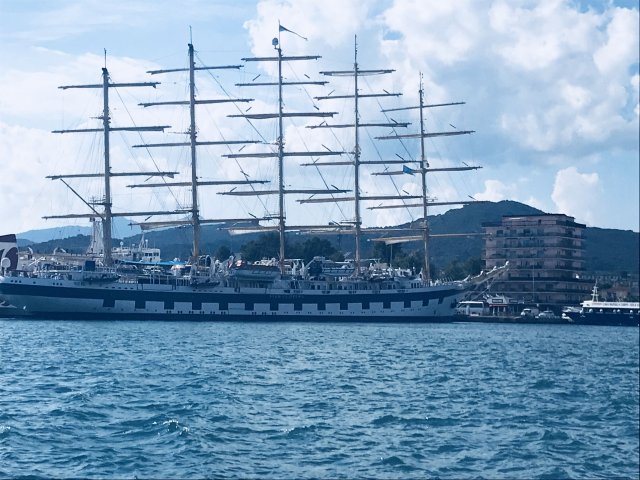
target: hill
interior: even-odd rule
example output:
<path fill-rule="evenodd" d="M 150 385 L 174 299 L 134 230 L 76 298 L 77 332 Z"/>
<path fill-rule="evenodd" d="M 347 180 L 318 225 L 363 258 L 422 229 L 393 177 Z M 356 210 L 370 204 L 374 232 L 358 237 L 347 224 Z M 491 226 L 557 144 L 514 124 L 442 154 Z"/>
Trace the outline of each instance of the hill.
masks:
<path fill-rule="evenodd" d="M 639 235 L 637 232 L 587 227 L 585 232 L 586 244 L 586 267 L 589 272 L 604 271 L 608 272 L 638 274 L 640 261 Z M 525 215 L 543 213 L 539 210 L 524 204 L 512 201 L 494 202 L 472 204 L 429 217 L 431 233 L 483 233 L 482 224 L 499 222 L 504 215 Z M 456 261 L 462 262 L 482 256 L 483 242 L 481 235 L 443 238 L 434 237 L 430 244 L 430 257 L 435 265 L 441 269 Z M 163 258 L 170 259 L 177 258 L 186 259 L 190 256 L 192 236 L 189 226 L 145 233 L 149 245 L 161 249 Z M 213 254 L 223 246 L 234 252 L 239 252 L 242 245 L 260 239 L 260 234 L 229 235 L 228 231 L 218 226 L 207 225 L 202 227 L 201 251 Z M 42 253 L 51 252 L 55 247 L 63 248 L 70 253 L 81 253 L 89 243 L 89 235 L 78 234 L 61 240 L 52 240 L 30 245 L 34 251 Z M 347 254 L 354 249 L 351 235 L 323 235 L 322 239 L 328 240 L 339 250 Z M 364 256 L 372 256 L 375 242 L 363 241 L 362 250 Z M 420 242 L 411 242 L 400 247 L 406 252 L 420 249 Z M 139 243 L 141 236 L 135 235 L 122 239 L 123 244 Z M 300 235 L 288 241 L 295 244 L 303 242 L 314 235 Z M 121 241 L 114 240 L 114 246 Z M 407 223 L 399 227 L 408 227 Z M 393 236 L 400 235 L 394 231 Z"/>
<path fill-rule="evenodd" d="M 585 234 L 586 252 L 586 262 L 589 271 L 627 273 L 638 274 L 640 261 L 640 235 L 636 232 L 628 230 L 604 229 L 594 227 L 586 228 Z"/>
<path fill-rule="evenodd" d="M 59 241 L 80 235 L 90 237 L 92 228 L 89 226 L 63 226 L 41 229 L 31 230 L 17 234 L 18 244 L 20 247 L 52 241 Z M 140 228 L 136 226 L 130 226 L 131 220 L 120 217 L 115 217 L 113 221 L 113 228 L 114 232 L 140 234 Z"/>

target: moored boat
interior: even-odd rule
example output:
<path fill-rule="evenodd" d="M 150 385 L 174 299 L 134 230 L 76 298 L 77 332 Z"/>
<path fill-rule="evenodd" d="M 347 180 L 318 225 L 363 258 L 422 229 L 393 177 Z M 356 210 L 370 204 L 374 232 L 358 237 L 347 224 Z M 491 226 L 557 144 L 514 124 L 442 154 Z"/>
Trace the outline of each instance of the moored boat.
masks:
<path fill-rule="evenodd" d="M 563 315 L 570 323 L 590 325 L 631 326 L 639 326 L 640 322 L 640 302 L 635 302 L 601 301 L 599 297 L 597 284 L 593 287 L 591 299 L 583 301 L 579 309 L 573 308 L 564 310 Z"/>

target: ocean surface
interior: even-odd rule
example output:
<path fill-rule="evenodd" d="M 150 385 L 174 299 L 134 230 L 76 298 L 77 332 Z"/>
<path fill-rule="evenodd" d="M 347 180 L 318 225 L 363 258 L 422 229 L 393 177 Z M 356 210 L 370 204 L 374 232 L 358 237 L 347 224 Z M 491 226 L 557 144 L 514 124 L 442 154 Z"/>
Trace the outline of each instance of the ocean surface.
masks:
<path fill-rule="evenodd" d="M 575 478 L 639 478 L 639 332 L 637 328 L 558 325 L 452 324 L 389 324 L 104 322 L 0 320 L 0 477 L 173 478 L 488 478 L 492 479 Z"/>

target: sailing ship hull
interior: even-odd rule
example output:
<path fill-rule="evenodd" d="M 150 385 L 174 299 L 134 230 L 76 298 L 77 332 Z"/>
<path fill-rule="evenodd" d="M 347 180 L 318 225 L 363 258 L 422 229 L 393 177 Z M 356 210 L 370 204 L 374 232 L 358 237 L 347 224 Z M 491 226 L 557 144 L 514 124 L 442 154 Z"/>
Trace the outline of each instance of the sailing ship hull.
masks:
<path fill-rule="evenodd" d="M 388 290 L 373 289 L 352 291 L 338 290 L 315 290 L 282 288 L 216 287 L 206 288 L 175 284 L 133 283 L 118 282 L 102 285 L 90 285 L 72 280 L 20 277 L 0 277 L 0 297 L 34 317 L 56 319 L 146 319 L 211 321 L 253 320 L 258 321 L 333 321 L 366 322 L 371 321 L 394 322 L 446 321 L 452 319 L 455 305 L 465 294 L 464 287 L 457 285 L 446 285 Z"/>

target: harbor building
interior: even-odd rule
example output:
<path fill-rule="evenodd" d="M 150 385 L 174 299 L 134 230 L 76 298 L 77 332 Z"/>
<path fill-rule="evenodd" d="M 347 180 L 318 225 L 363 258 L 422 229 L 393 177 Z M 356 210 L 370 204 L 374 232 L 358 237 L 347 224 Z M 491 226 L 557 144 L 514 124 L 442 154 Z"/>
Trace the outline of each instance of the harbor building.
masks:
<path fill-rule="evenodd" d="M 491 293 L 503 294 L 515 301 L 553 306 L 577 305 L 588 296 L 593 284 L 592 280 L 584 278 L 585 267 L 584 224 L 576 223 L 574 218 L 563 214 L 533 214 L 535 215 L 503 216 L 500 223 L 483 223 L 485 232 L 484 259 L 487 270 L 509 261 L 509 270 L 492 284 Z"/>

